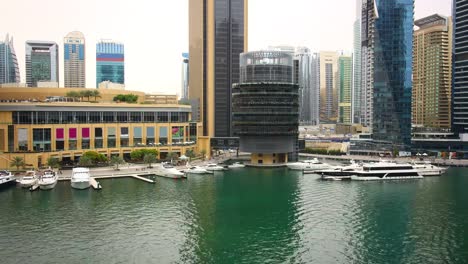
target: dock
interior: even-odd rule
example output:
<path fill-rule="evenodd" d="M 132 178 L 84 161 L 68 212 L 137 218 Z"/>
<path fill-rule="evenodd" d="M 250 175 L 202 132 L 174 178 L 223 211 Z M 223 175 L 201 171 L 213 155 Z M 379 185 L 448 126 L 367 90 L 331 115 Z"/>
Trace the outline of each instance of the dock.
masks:
<path fill-rule="evenodd" d="M 136 179 L 142 180 L 143 181 L 154 184 L 155 182 L 156 181 L 140 176 L 136 174 L 134 174 L 129 176 L 132 177 Z"/>

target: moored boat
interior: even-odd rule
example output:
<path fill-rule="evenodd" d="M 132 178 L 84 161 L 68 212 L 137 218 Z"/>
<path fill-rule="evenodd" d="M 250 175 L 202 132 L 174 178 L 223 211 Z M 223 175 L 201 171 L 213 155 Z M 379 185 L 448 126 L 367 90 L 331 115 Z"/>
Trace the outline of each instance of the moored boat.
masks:
<path fill-rule="evenodd" d="M 333 168 L 334 169 L 322 170 L 316 171 L 317 174 L 321 175 L 322 179 L 325 180 L 350 180 L 352 175 L 356 175 L 357 171 L 361 171 L 363 165 L 357 163 L 352 160 L 350 165 L 340 166 Z"/>
<path fill-rule="evenodd" d="M 208 171 L 204 168 L 197 166 L 191 166 L 185 170 L 185 173 L 194 174 L 212 174 L 213 172 Z"/>
<path fill-rule="evenodd" d="M 421 175 L 425 177 L 428 176 L 440 176 L 446 172 L 447 168 L 441 167 L 434 165 L 433 165 L 428 162 L 413 162 L 413 168 L 417 170 Z"/>
<path fill-rule="evenodd" d="M 330 169 L 334 167 L 326 163 L 321 162 L 316 158 L 313 159 L 298 161 L 299 162 L 294 162 L 288 163 L 286 164 L 289 169 L 294 170 L 300 170 L 306 173 L 309 172 L 314 172 L 320 170 Z"/>
<path fill-rule="evenodd" d="M 158 166 L 157 166 L 155 171 L 153 172 L 158 176 L 177 179 L 186 177 L 185 176 L 184 173 L 183 173 L 170 164 L 168 163 L 163 163 Z"/>
<path fill-rule="evenodd" d="M 419 171 L 414 168 L 411 164 L 401 164 L 389 162 L 381 161 L 382 162 L 364 164 L 361 171 L 355 171 L 355 175 L 350 176 L 352 180 L 364 181 L 379 180 L 403 180 L 422 179 L 423 177 Z"/>
<path fill-rule="evenodd" d="M 35 171 L 27 171 L 25 175 L 19 180 L 19 185 L 23 188 L 29 188 L 34 185 L 37 184 L 38 180 Z"/>
<path fill-rule="evenodd" d="M 12 186 L 16 184 L 16 181 L 14 175 L 13 176 L 11 172 L 5 170 L 1 170 L 0 173 L 0 189 L 5 187 Z"/>
<path fill-rule="evenodd" d="M 46 170 L 40 178 L 38 182 L 39 188 L 42 190 L 48 190 L 53 189 L 56 185 L 58 181 L 58 176 L 54 171 L 50 170 Z"/>
<path fill-rule="evenodd" d="M 208 164 L 204 167 L 207 171 L 222 171 L 226 169 L 216 164 L 212 163 Z"/>
<path fill-rule="evenodd" d="M 244 168 L 245 166 L 245 165 L 239 162 L 234 162 L 233 164 L 229 165 L 228 166 L 229 169 Z"/>
<path fill-rule="evenodd" d="M 80 190 L 89 188 L 90 186 L 90 175 L 89 168 L 86 168 L 80 167 L 78 168 L 73 168 L 72 172 L 71 183 L 71 187 L 75 189 L 80 189 Z"/>

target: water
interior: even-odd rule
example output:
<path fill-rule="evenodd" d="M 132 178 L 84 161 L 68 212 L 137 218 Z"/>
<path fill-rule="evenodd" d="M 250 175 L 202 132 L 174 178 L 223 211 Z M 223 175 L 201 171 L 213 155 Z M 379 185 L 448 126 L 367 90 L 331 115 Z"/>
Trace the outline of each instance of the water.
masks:
<path fill-rule="evenodd" d="M 446 176 L 406 182 L 321 182 L 316 175 L 304 175 L 284 169 L 259 169 L 247 168 L 204 176 L 193 176 L 181 181 L 159 178 L 155 185 L 132 179 L 101 180 L 102 190 L 73 191 L 67 182 L 60 182 L 54 190 L 32 192 L 14 187 L 0 191 L 0 263 L 258 263 L 468 263 L 468 169 L 450 169 Z"/>

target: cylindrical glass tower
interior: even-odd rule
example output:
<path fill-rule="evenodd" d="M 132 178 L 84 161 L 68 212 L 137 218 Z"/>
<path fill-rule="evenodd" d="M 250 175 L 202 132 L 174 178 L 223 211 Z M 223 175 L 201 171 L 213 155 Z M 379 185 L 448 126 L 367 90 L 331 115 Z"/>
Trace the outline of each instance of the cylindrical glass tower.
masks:
<path fill-rule="evenodd" d="M 240 151 L 252 153 L 251 164 L 279 164 L 287 162 L 287 155 L 295 152 L 298 133 L 299 115 L 299 86 L 293 82 L 293 58 L 290 53 L 278 51 L 260 51 L 240 54 L 240 83 L 233 86 L 233 124 L 234 134 L 240 137 Z"/>

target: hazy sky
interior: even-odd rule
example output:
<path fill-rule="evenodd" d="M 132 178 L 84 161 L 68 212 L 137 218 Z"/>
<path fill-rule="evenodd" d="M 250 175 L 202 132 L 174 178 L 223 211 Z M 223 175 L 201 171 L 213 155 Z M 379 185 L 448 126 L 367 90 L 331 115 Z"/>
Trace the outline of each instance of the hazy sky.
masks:
<path fill-rule="evenodd" d="M 181 53 L 188 51 L 188 0 L 172 0 L 168 1 L 154 0 L 40 0 L 2 0 L 1 9 L 5 10 L 0 17 L 0 38 L 4 39 L 6 33 L 13 35 L 15 47 L 19 61 L 22 82 L 25 82 L 24 49 L 25 40 L 49 40 L 57 42 L 60 48 L 60 85 L 63 86 L 63 38 L 68 32 L 75 30 L 83 31 L 86 38 L 86 75 L 88 87 L 95 87 L 95 43 L 101 39 L 112 39 L 125 43 L 126 89 L 146 92 L 179 94 L 181 85 Z M 249 0 L 249 50 L 261 49 L 274 45 L 306 46 L 315 51 L 326 50 L 352 50 L 353 24 L 355 17 L 355 0 L 290 0 L 286 1 L 274 0 Z M 416 19 L 435 13 L 451 15 L 451 0 L 416 0 Z"/>

